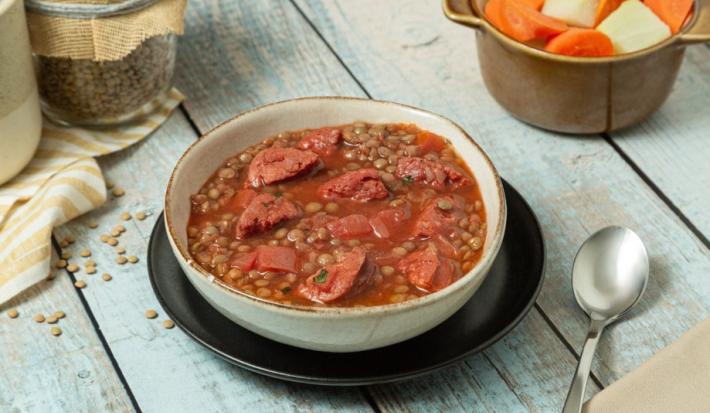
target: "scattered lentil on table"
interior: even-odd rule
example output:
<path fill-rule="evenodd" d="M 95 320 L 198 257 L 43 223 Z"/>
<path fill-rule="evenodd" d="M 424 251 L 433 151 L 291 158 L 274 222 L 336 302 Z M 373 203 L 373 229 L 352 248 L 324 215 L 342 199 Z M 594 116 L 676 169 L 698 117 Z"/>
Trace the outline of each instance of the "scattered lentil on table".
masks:
<path fill-rule="evenodd" d="M 42 313 L 38 313 L 34 315 L 33 320 L 38 323 L 42 323 L 45 322 L 45 317 Z"/>
<path fill-rule="evenodd" d="M 74 284 L 76 288 L 82 289 L 86 287 L 87 285 L 85 281 L 81 280 L 76 280 Z"/>
<path fill-rule="evenodd" d="M 57 327 L 58 326 L 53 326 L 50 331 L 53 336 L 58 336 L 62 334 L 62 332 L 61 328 Z"/>
<path fill-rule="evenodd" d="M 173 321 L 169 319 L 167 319 L 163 321 L 163 327 L 167 329 L 172 329 L 175 325 Z"/>
<path fill-rule="evenodd" d="M 20 315 L 19 314 L 18 310 L 14 309 L 10 309 L 7 313 L 7 316 L 12 319 L 16 318 Z"/>
<path fill-rule="evenodd" d="M 149 309 L 145 311 L 144 316 L 149 319 L 153 319 L 157 317 L 158 315 L 156 311 L 152 309 Z"/>

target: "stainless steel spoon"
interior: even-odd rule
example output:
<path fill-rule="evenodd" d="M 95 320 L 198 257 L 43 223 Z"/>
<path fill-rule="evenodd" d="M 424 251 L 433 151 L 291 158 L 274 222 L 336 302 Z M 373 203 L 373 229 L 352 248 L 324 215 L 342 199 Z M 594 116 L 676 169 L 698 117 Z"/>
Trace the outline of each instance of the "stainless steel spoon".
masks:
<path fill-rule="evenodd" d="M 587 239 L 578 252 L 575 258 L 572 275 L 573 290 L 577 302 L 590 318 L 589 329 L 576 371 L 562 413 L 577 413 L 581 412 L 587 382 L 594 353 L 603 329 L 631 308 L 641 297 L 647 284 L 649 272 L 649 262 L 647 252 L 640 238 L 632 230 L 619 226 L 611 226 L 602 229 Z"/>

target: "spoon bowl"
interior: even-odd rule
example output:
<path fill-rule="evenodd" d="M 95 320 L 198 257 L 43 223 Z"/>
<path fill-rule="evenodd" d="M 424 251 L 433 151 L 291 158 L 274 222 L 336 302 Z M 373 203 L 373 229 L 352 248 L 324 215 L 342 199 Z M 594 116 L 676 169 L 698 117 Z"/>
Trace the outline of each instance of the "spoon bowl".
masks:
<path fill-rule="evenodd" d="M 598 231 L 586 240 L 576 255 L 573 267 L 572 279 L 574 295 L 579 305 L 590 317 L 589 329 L 575 374 L 562 413 L 580 413 L 594 353 L 604 327 L 617 319 L 637 303 L 646 288 L 649 274 L 649 261 L 647 252 L 640 238 L 630 229 L 618 226 L 611 226 Z"/>
<path fill-rule="evenodd" d="M 628 228 L 617 226 L 609 226 L 597 232 L 587 239 L 579 251 L 574 262 L 572 279 L 574 295 L 579 305 L 592 319 L 607 320 L 607 324 L 614 321 L 632 307 L 641 297 L 647 285 L 649 270 L 649 259 L 644 245 L 638 235 Z"/>

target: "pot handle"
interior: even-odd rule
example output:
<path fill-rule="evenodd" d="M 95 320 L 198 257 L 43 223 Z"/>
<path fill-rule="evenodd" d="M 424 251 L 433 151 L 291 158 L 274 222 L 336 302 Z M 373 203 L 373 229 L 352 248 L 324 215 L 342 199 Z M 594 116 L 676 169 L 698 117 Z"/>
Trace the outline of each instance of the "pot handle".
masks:
<path fill-rule="evenodd" d="M 458 24 L 476 29 L 482 29 L 483 25 L 481 19 L 472 12 L 466 0 L 442 0 L 442 6 L 445 16 L 450 20 Z M 466 14 L 460 13 L 457 11 L 461 11 L 466 10 Z"/>
<path fill-rule="evenodd" d="M 680 35 L 678 40 L 682 44 L 695 44 L 699 43 L 710 42 L 710 0 L 699 0 L 696 4 L 697 11 L 696 9 L 697 16 L 693 25 L 687 32 Z"/>

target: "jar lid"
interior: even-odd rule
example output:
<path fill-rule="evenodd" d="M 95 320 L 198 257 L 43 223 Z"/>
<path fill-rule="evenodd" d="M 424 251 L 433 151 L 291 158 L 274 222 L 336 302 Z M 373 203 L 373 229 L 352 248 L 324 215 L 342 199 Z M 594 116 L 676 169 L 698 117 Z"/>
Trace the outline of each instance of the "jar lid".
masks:
<path fill-rule="evenodd" d="M 120 0 L 107 3 L 106 0 L 72 3 L 43 0 L 25 0 L 25 5 L 26 9 L 32 12 L 45 15 L 84 19 L 89 19 L 106 17 L 126 14 L 141 10 L 157 2 L 157 0 Z"/>

